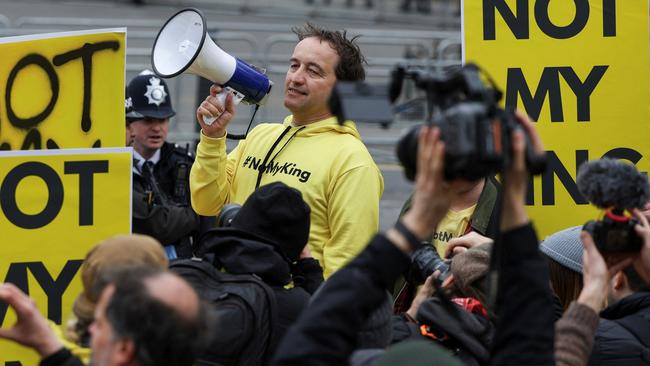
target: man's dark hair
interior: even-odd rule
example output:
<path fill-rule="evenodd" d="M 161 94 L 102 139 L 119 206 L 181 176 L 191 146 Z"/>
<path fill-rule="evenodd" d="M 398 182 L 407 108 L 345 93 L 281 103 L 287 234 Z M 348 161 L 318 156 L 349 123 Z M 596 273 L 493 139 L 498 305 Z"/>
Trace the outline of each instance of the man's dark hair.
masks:
<path fill-rule="evenodd" d="M 650 284 L 646 283 L 639 275 L 637 271 L 632 267 L 628 267 L 622 272 L 627 276 L 628 285 L 631 291 L 636 292 L 646 292 L 650 291 Z"/>
<path fill-rule="evenodd" d="M 173 366 L 190 366 L 203 351 L 207 343 L 208 335 L 207 326 L 209 322 L 206 318 L 207 312 L 203 304 L 199 302 L 199 309 L 198 316 L 191 318 L 181 314 L 175 309 L 151 296 L 144 281 L 160 276 L 166 272 L 162 269 L 138 266 L 121 269 L 113 275 L 110 282 L 116 288 L 106 309 L 106 317 L 113 329 L 115 338 L 129 338 L 135 345 L 135 356 L 141 365 L 146 366 L 166 365 Z"/>
<path fill-rule="evenodd" d="M 338 81 L 360 81 L 365 79 L 365 71 L 363 65 L 366 61 L 359 47 L 355 42 L 359 36 L 348 38 L 347 31 L 334 31 L 319 27 L 308 22 L 302 27 L 293 27 L 291 31 L 298 36 L 299 42 L 306 38 L 314 37 L 329 43 L 332 48 L 336 51 L 339 57 L 339 61 L 335 69 L 335 73 Z"/>

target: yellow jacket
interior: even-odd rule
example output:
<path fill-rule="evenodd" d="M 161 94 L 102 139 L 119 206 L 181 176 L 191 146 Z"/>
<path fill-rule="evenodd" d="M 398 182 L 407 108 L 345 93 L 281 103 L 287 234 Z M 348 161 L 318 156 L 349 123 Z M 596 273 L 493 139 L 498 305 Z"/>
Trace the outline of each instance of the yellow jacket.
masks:
<path fill-rule="evenodd" d="M 260 124 L 251 131 L 246 140 L 242 140 L 234 150 L 226 156 L 225 138 L 213 139 L 201 134 L 197 155 L 190 174 L 191 205 L 200 215 L 217 215 L 225 203 L 242 204 L 255 189 L 259 178 L 259 187 L 278 180 L 301 191 L 304 199 L 311 209 L 311 223 L 309 247 L 314 257 L 319 260 L 327 277 L 359 253 L 378 229 L 379 200 L 383 191 L 383 177 L 363 143 L 353 122 L 348 121 L 341 127 L 333 117 L 304 126 L 292 127 L 293 118 L 289 115 L 282 124 Z M 266 159 L 266 167 L 260 178 L 260 167 Z"/>

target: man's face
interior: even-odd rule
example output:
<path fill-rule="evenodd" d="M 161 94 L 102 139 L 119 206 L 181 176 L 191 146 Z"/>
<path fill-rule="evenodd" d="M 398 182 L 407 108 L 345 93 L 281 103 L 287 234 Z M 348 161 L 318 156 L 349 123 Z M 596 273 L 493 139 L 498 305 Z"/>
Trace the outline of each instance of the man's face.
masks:
<path fill-rule="evenodd" d="M 284 105 L 293 113 L 295 121 L 301 123 L 313 122 L 329 116 L 330 112 L 328 102 L 331 92 L 336 82 L 335 68 L 339 60 L 339 56 L 329 43 L 314 37 L 304 39 L 297 44 L 290 60 L 290 65 L 285 80 L 285 94 Z"/>
<path fill-rule="evenodd" d="M 167 138 L 169 123 L 169 119 L 162 119 L 148 118 L 134 121 L 129 124 L 127 135 L 130 134 L 133 138 L 133 146 L 136 151 L 145 158 L 151 157 L 163 144 Z"/>
<path fill-rule="evenodd" d="M 91 351 L 92 349 L 91 364 L 94 366 L 106 366 L 115 365 L 115 359 L 117 355 L 118 342 L 115 338 L 113 329 L 106 316 L 106 309 L 114 291 L 114 287 L 110 284 L 102 293 L 95 309 L 94 320 L 89 329 L 91 336 Z"/>

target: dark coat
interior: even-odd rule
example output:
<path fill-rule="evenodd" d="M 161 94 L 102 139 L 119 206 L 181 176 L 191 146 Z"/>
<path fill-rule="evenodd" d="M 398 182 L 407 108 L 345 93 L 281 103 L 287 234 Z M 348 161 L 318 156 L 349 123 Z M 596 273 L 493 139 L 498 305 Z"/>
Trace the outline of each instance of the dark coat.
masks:
<path fill-rule="evenodd" d="M 203 252 L 213 254 L 213 262 L 217 268 L 221 268 L 230 274 L 253 274 L 259 277 L 273 290 L 276 300 L 278 312 L 278 340 L 282 337 L 299 316 L 307 305 L 311 295 L 323 281 L 323 272 L 317 261 L 313 259 L 302 259 L 296 262 L 292 267 L 275 248 L 275 246 L 261 238 L 234 228 L 221 228 L 211 232 L 219 235 L 212 235 L 208 233 L 202 238 Z M 211 237 L 206 243 L 205 237 Z"/>
<path fill-rule="evenodd" d="M 491 268 L 495 268 L 487 275 L 493 279 L 497 272 L 496 317 L 496 330 L 489 365 L 554 365 L 554 314 L 552 293 L 549 285 L 550 277 L 547 262 L 539 248 L 539 242 L 532 225 L 530 224 L 501 234 L 493 247 Z"/>
<path fill-rule="evenodd" d="M 601 314 L 601 319 L 596 332 L 595 341 L 588 365 L 620 366 L 635 365 L 650 365 L 650 292 L 639 292 L 626 297 L 606 308 Z"/>
<path fill-rule="evenodd" d="M 63 348 L 51 355 L 41 360 L 38 366 L 84 366 L 83 362 L 79 359 L 71 354 L 69 350 Z"/>
<path fill-rule="evenodd" d="M 189 258 L 192 254 L 192 243 L 198 238 L 201 220 L 191 207 L 189 199 L 189 170 L 194 160 L 185 150 L 170 143 L 164 143 L 161 149 L 161 159 L 154 167 L 154 173 L 165 203 L 157 203 L 149 202 L 149 193 L 153 190 L 140 174 L 133 172 L 133 200 L 132 229 L 133 233 L 145 234 L 154 237 L 164 245 L 175 245 L 178 258 Z"/>
<path fill-rule="evenodd" d="M 432 340 L 447 348 L 466 365 L 480 365 L 487 364 L 490 356 L 489 352 L 494 334 L 494 326 L 485 316 L 471 313 L 446 299 L 435 296 L 426 300 L 421 304 L 416 317 L 417 323 L 410 322 L 404 315 L 394 315 L 393 320 L 393 343 L 409 340 L 425 339 Z M 425 337 L 422 332 L 421 325 L 425 326 L 428 333 Z"/>

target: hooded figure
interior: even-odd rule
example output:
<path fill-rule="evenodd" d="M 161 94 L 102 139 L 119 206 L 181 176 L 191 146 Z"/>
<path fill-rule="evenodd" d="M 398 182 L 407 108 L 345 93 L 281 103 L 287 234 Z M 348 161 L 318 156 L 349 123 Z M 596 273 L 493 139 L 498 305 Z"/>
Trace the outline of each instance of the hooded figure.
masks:
<path fill-rule="evenodd" d="M 229 227 L 217 228 L 206 233 L 201 237 L 199 253 L 213 255 L 213 264 L 218 268 L 232 274 L 255 274 L 273 289 L 278 307 L 279 336 L 283 335 L 288 327 L 296 320 L 309 301 L 310 296 L 323 280 L 322 268 L 314 258 L 300 258 L 309 236 L 310 222 L 310 208 L 303 200 L 300 192 L 280 182 L 276 182 L 261 187 L 250 196 L 233 219 Z"/>

